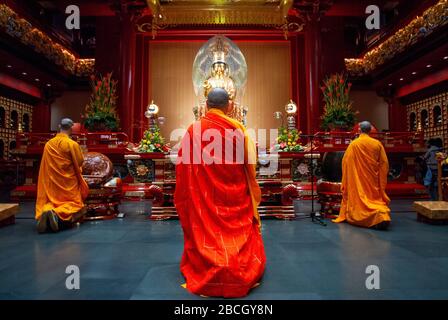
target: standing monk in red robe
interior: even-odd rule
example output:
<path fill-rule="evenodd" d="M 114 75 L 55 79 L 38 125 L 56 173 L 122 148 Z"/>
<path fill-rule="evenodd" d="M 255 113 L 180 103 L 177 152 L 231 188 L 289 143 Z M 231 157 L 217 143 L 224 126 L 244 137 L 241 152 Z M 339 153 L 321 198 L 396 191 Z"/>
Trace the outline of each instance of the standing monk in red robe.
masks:
<path fill-rule="evenodd" d="M 182 145 L 179 151 L 176 169 L 176 189 L 174 197 L 175 204 L 184 233 L 184 251 L 181 263 L 181 271 L 186 279 L 186 288 L 193 293 L 206 296 L 233 297 L 241 297 L 247 295 L 251 288 L 257 285 L 263 274 L 266 260 L 262 238 L 260 221 L 257 209 L 261 196 L 261 192 L 255 177 L 256 159 L 255 147 L 242 124 L 226 115 L 231 109 L 228 93 L 224 89 L 216 88 L 208 94 L 207 105 L 208 111 L 202 119 L 190 126 L 182 141 Z"/>

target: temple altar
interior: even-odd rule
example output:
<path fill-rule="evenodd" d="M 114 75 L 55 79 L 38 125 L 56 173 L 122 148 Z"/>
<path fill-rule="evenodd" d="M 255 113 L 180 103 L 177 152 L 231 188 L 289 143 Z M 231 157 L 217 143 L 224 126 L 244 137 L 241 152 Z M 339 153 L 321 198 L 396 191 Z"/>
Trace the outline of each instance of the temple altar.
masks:
<path fill-rule="evenodd" d="M 339 212 L 333 208 L 338 205 L 338 185 L 334 186 L 337 181 L 326 176 L 322 166 L 330 166 L 324 162 L 325 155 L 344 151 L 357 134 L 350 132 L 318 132 L 313 136 L 313 151 L 268 153 L 259 155 L 257 179 L 262 191 L 262 201 L 259 207 L 260 215 L 265 218 L 270 217 L 284 219 L 295 219 L 293 200 L 310 199 L 312 195 L 321 202 L 323 215 L 333 216 Z M 171 219 L 177 216 L 173 203 L 173 196 L 176 184 L 175 175 L 175 166 L 176 156 L 166 152 L 141 153 L 136 151 L 125 133 L 102 132 L 100 133 L 82 133 L 72 135 L 85 152 L 99 152 L 109 157 L 114 166 L 113 175 L 121 179 L 122 183 L 119 200 L 135 201 L 152 200 L 151 220 Z M 390 164 L 389 182 L 386 191 L 391 198 L 414 198 L 423 199 L 427 198 L 426 189 L 416 178 L 416 157 L 423 154 L 425 150 L 423 135 L 409 132 L 389 132 L 372 134 L 385 145 Z M 15 156 L 25 163 L 25 184 L 14 189 L 10 194 L 13 201 L 35 200 L 36 195 L 37 168 L 46 141 L 51 138 L 53 134 L 22 133 Z M 260 175 L 260 167 L 269 165 L 271 161 L 278 161 L 277 170 L 268 176 Z M 325 169 L 335 172 L 339 170 L 336 163 Z M 302 138 L 304 146 L 309 144 L 309 138 Z M 311 167 L 313 171 L 313 190 L 311 190 Z M 314 154 L 318 157 L 309 157 Z"/>
<path fill-rule="evenodd" d="M 185 128 L 194 118 L 199 119 L 204 115 L 206 95 L 214 87 L 224 88 L 229 94 L 234 110 L 231 117 L 240 121 L 248 128 L 282 128 L 294 133 L 295 144 L 279 150 L 259 149 L 259 169 L 278 161 L 278 169 L 267 176 L 258 171 L 257 178 L 262 190 L 263 199 L 259 209 L 263 217 L 294 218 L 293 200 L 315 198 L 321 203 L 321 213 L 330 216 L 337 215 L 340 198 L 340 160 L 345 149 L 356 136 L 354 131 L 346 131 L 355 124 L 342 119 L 346 127 L 320 129 L 327 110 L 333 106 L 328 103 L 325 86 L 333 79 L 341 80 L 346 97 L 343 103 L 351 115 L 355 114 L 349 98 L 352 81 L 359 81 L 355 84 L 361 88 L 360 71 L 355 67 L 364 60 L 340 59 L 339 64 L 325 66 L 330 76 L 325 80 L 318 67 L 325 59 L 332 61 L 330 50 L 323 50 L 322 33 L 319 15 L 309 7 L 301 7 L 307 14 L 307 28 L 302 32 L 304 25 L 289 9 L 295 6 L 289 1 L 281 4 L 283 14 L 259 8 L 261 16 L 270 17 L 278 28 L 279 21 L 297 24 L 298 28 L 291 30 L 285 28 L 260 32 L 230 29 L 223 33 L 212 28 L 201 31 L 177 29 L 164 20 L 147 21 L 147 14 L 133 16 L 133 11 L 120 11 L 124 33 L 119 36 L 123 49 L 118 56 L 124 68 L 116 70 L 112 60 L 96 61 L 98 71 L 102 72 L 108 67 L 106 76 L 94 76 L 91 62 L 85 65 L 84 76 L 89 69 L 93 92 L 85 115 L 96 108 L 95 102 L 104 83 L 112 86 L 112 108 L 106 110 L 116 121 L 120 120 L 123 132 L 93 132 L 95 128 L 85 127 L 73 134 L 73 139 L 79 143 L 85 152 L 95 152 L 105 155 L 113 164 L 113 176 L 120 179 L 120 186 L 113 189 L 114 197 L 111 208 L 103 207 L 106 212 L 115 211 L 120 200 L 139 201 L 143 199 L 153 201 L 151 219 L 164 219 L 177 216 L 172 202 L 175 185 L 175 156 L 164 143 L 158 147 L 146 138 L 156 133 L 159 139 L 172 129 Z M 390 163 L 388 194 L 393 198 L 425 198 L 426 194 L 415 160 L 426 151 L 424 139 L 431 135 L 444 135 L 444 117 L 442 103 L 432 108 L 433 99 L 427 99 L 424 105 L 413 98 L 397 103 L 397 99 L 409 95 L 410 89 L 399 97 L 384 89 L 385 83 L 380 83 L 383 88 L 376 93 L 389 103 L 390 129 L 373 135 L 384 144 Z M 42 108 L 32 114 L 34 132 L 29 132 L 32 126 L 24 125 L 24 130 L 16 123 L 15 149 L 9 152 L 13 158 L 1 164 L 1 168 L 11 174 L 16 174 L 17 186 L 11 193 L 11 200 L 34 200 L 36 189 L 37 171 L 44 144 L 55 134 L 46 132 L 47 126 L 41 126 L 37 118 L 49 110 Z M 180 6 L 184 23 L 197 23 L 189 17 L 192 12 Z M 407 112 L 407 124 L 398 122 L 400 110 Z M 344 66 L 350 76 L 329 73 Z M 323 2 L 318 5 L 322 13 L 329 9 L 329 4 Z M 167 27 L 171 30 L 146 29 L 148 25 Z M 285 118 L 278 108 L 288 101 Z M 107 189 L 98 189 L 100 197 L 107 198 Z M 114 80 L 109 70 L 118 71 L 118 81 Z M 172 79 L 176 79 L 176 94 L 172 93 Z M 309 134 L 300 138 L 300 129 Z M 149 5 L 155 13 L 162 9 Z M 88 62 L 81 59 L 77 63 L 81 64 Z M 42 134 L 36 130 L 45 127 Z M 101 107 L 110 108 L 105 102 Z"/>

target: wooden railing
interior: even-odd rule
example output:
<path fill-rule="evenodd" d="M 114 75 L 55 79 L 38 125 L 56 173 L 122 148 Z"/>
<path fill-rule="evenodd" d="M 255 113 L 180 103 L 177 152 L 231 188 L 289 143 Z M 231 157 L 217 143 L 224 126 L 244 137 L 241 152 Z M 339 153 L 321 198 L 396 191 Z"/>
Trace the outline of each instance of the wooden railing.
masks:
<path fill-rule="evenodd" d="M 81 146 L 92 147 L 92 146 L 111 145 L 118 147 L 126 147 L 129 143 L 129 139 L 128 135 L 122 132 L 95 132 L 93 133 L 78 133 L 72 134 L 72 139 L 78 142 Z M 54 137 L 57 133 L 22 133 L 17 135 L 17 149 L 22 150 L 35 147 L 39 148 L 44 146 L 47 141 Z"/>
<path fill-rule="evenodd" d="M 385 148 L 400 152 L 407 151 L 415 151 L 416 148 L 424 150 L 425 144 L 423 132 L 381 132 L 379 133 L 371 133 L 370 136 L 381 141 Z M 317 132 L 313 137 L 313 143 L 317 150 L 329 151 L 325 149 L 345 150 L 352 140 L 360 134 L 352 132 Z M 302 143 L 310 143 L 310 137 L 308 136 L 302 139 Z"/>

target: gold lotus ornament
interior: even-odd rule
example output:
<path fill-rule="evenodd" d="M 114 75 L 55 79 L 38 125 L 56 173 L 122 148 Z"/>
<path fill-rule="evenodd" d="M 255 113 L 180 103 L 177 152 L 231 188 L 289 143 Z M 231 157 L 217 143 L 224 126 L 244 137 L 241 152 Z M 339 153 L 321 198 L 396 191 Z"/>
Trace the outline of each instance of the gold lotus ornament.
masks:
<path fill-rule="evenodd" d="M 137 175 L 140 176 L 146 176 L 148 174 L 149 170 L 145 165 L 138 165 L 136 169 Z"/>

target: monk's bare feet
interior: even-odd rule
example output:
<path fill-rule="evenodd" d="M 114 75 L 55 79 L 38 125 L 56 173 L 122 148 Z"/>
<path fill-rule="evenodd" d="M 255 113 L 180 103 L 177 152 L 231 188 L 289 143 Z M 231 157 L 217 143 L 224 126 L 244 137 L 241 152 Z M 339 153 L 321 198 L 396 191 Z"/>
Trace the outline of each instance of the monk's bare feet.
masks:
<path fill-rule="evenodd" d="M 384 230 L 384 231 L 388 229 L 390 224 L 390 221 L 384 221 L 372 227 L 378 230 Z"/>
<path fill-rule="evenodd" d="M 49 210 L 51 211 L 47 211 L 48 215 L 48 220 L 50 228 L 52 232 L 59 232 L 59 223 L 58 218 L 56 214 L 53 210 Z"/>
<path fill-rule="evenodd" d="M 36 225 L 38 233 L 43 233 L 47 232 L 48 222 L 48 212 L 50 211 L 46 211 L 42 213 L 37 222 L 37 225 Z"/>

